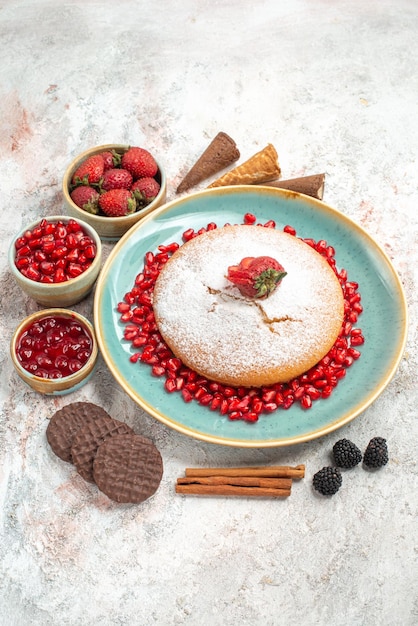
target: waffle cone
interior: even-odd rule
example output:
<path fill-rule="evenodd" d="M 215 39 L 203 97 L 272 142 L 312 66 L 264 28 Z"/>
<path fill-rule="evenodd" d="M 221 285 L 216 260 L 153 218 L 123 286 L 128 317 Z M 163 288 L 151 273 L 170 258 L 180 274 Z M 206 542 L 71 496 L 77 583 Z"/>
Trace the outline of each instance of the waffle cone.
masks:
<path fill-rule="evenodd" d="M 264 149 L 258 152 L 245 162 L 223 175 L 212 183 L 208 188 L 231 185 L 250 184 L 258 184 L 276 179 L 280 176 L 281 170 L 279 165 L 277 152 L 272 144 L 268 144 Z"/>
<path fill-rule="evenodd" d="M 211 176 L 231 165 L 240 157 L 240 153 L 233 139 L 224 132 L 219 132 L 186 175 L 177 188 L 176 193 L 181 193 L 186 191 Z"/>

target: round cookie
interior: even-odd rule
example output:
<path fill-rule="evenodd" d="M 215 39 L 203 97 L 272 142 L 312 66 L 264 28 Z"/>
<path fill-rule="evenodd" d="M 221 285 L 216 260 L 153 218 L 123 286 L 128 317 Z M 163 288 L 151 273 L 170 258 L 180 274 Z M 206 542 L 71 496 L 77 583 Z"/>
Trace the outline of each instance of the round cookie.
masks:
<path fill-rule="evenodd" d="M 163 473 L 163 462 L 159 451 L 151 441 L 138 435 L 117 435 L 107 439 L 99 448 L 93 463 L 94 473 L 94 479 L 98 488 L 110 498 L 119 503 L 141 503 L 153 495 L 156 491 L 161 481 Z"/>
<path fill-rule="evenodd" d="M 189 241 L 179 248 L 162 269 L 156 282 L 153 297 L 153 307 L 157 325 L 162 336 L 175 355 L 190 368 L 209 379 L 233 386 L 259 387 L 288 381 L 313 367 L 330 349 L 339 335 L 344 315 L 344 301 L 341 286 L 334 272 L 325 259 L 305 242 L 280 230 L 247 225 L 234 225 L 208 231 Z M 242 296 L 239 291 L 226 277 L 229 266 L 237 265 L 243 257 L 272 256 L 283 266 L 287 274 L 275 291 L 267 299 L 252 299 Z"/>
<path fill-rule="evenodd" d="M 123 434 L 128 434 L 133 435 L 134 431 L 126 424 L 114 419 L 109 416 L 101 416 L 96 419 L 87 423 L 77 431 L 74 437 L 71 452 L 73 462 L 78 472 L 86 481 L 94 483 L 93 468 L 93 462 L 99 447 L 105 440 L 113 436 Z"/>
<path fill-rule="evenodd" d="M 65 462 L 72 462 L 71 449 L 75 435 L 81 427 L 87 423 L 100 417 L 110 417 L 104 409 L 92 403 L 86 402 L 76 402 L 67 405 L 58 410 L 51 418 L 46 429 L 46 438 L 54 453 Z"/>

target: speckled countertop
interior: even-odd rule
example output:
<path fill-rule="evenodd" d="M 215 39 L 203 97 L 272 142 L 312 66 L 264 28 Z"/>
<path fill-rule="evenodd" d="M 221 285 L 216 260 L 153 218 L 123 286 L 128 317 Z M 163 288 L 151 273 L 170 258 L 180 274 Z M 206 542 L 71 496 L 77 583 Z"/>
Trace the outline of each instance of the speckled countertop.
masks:
<path fill-rule="evenodd" d="M 0 90 L 1 251 L 0 582 L 0 626 L 169 625 L 412 626 L 418 623 L 417 462 L 417 280 L 418 6 L 415 0 L 375 0 L 330 2 L 326 0 L 244 0 L 172 2 L 12 0 L 0 2 L 0 45 L 2 60 Z M 34 394 L 24 387 L 14 372 L 8 353 L 11 333 L 23 316 L 39 308 L 16 287 L 6 263 L 9 241 L 21 226 L 39 217 L 63 212 L 61 181 L 66 164 L 82 149 L 111 142 L 145 145 L 166 165 L 169 201 L 183 174 L 220 129 L 230 134 L 248 157 L 271 141 L 275 146 L 286 178 L 325 171 L 326 177 L 325 201 L 364 226 L 388 254 L 402 280 L 409 305 L 410 329 L 406 353 L 392 382 L 370 408 L 336 434 L 292 447 L 265 449 L 227 448 L 191 439 L 167 428 L 143 412 L 118 386 L 101 358 L 94 378 L 74 396 L 53 399 Z M 156 495 L 141 506 L 117 506 L 52 455 L 45 442 L 46 421 L 56 409 L 73 400 L 93 401 L 155 441 L 164 459 L 164 478 Z M 286 501 L 181 497 L 174 494 L 174 482 L 187 465 L 306 464 L 307 473 Z M 329 462 L 329 451 L 340 434 L 364 447 L 373 435 L 387 437 L 391 459 L 383 470 L 371 474 L 360 467 L 344 475 L 344 488 L 330 500 L 316 495 L 311 486 L 312 473 Z M 92 318 L 92 295 L 74 308 Z M 113 246 L 105 243 L 105 257 Z"/>

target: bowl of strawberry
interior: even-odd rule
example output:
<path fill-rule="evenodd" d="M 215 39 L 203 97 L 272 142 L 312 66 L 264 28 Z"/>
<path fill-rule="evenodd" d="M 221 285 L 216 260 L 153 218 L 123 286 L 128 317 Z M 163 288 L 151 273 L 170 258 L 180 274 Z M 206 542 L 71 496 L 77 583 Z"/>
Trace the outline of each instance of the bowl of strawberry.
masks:
<path fill-rule="evenodd" d="M 99 235 L 89 224 L 81 220 L 65 216 L 50 216 L 36 221 L 26 226 L 13 238 L 9 247 L 9 267 L 16 281 L 25 293 L 41 305 L 48 307 L 65 307 L 70 306 L 84 299 L 92 290 L 101 268 L 102 247 Z"/>
<path fill-rule="evenodd" d="M 164 171 L 151 152 L 142 147 L 117 144 L 109 144 L 95 147 L 82 153 L 74 159 L 65 172 L 63 180 L 63 193 L 68 214 L 73 217 L 81 219 L 93 226 L 103 240 L 117 240 L 138 221 L 165 202 L 166 194 L 166 179 Z"/>
<path fill-rule="evenodd" d="M 77 390 L 89 380 L 93 373 L 98 355 L 98 348 L 93 326 L 85 317 L 74 311 L 60 308 L 50 308 L 41 310 L 27 317 L 18 325 L 11 339 L 10 352 L 13 364 L 18 375 L 30 388 L 39 393 L 49 395 L 63 395 Z"/>

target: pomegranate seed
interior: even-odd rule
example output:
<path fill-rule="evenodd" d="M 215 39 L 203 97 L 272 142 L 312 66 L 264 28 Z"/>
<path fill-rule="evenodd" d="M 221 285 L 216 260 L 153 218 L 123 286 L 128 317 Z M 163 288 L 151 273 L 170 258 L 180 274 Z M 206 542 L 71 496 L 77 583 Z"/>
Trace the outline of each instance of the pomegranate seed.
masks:
<path fill-rule="evenodd" d="M 317 379 L 319 380 L 315 380 L 314 383 L 315 388 L 320 389 L 324 389 L 328 384 L 326 379 Z"/>
<path fill-rule="evenodd" d="M 130 305 L 126 302 L 119 302 L 117 306 L 117 311 L 121 313 L 124 313 L 130 310 Z"/>
<path fill-rule="evenodd" d="M 254 422 L 258 421 L 259 417 L 259 414 L 255 412 L 249 412 L 244 415 L 244 420 L 247 422 Z"/>
<path fill-rule="evenodd" d="M 311 247 L 314 248 L 316 247 L 316 243 L 314 239 L 308 238 L 303 239 L 303 241 Z"/>
<path fill-rule="evenodd" d="M 164 385 L 167 391 L 171 393 L 177 390 L 176 384 L 175 380 L 171 379 L 167 379 Z"/>
<path fill-rule="evenodd" d="M 268 412 L 274 412 L 276 409 L 277 411 L 278 405 L 274 402 L 266 402 L 268 403 L 264 403 L 264 410 Z"/>
<path fill-rule="evenodd" d="M 67 269 L 67 275 L 71 278 L 75 278 L 83 273 L 83 269 L 82 268 L 79 264 L 75 263 L 69 263 Z"/>
<path fill-rule="evenodd" d="M 285 410 L 287 410 L 293 405 L 294 401 L 294 397 L 291 395 L 290 395 L 286 397 L 283 402 L 282 407 Z"/>
<path fill-rule="evenodd" d="M 37 268 L 33 265 L 29 265 L 22 273 L 23 274 L 29 279 L 34 281 L 39 282 L 41 277 L 41 274 Z"/>
<path fill-rule="evenodd" d="M 219 411 L 221 415 L 226 415 L 228 411 L 228 403 L 227 399 L 223 399 L 220 406 L 220 410 Z"/>
<path fill-rule="evenodd" d="M 296 400 L 300 400 L 305 394 L 305 389 L 303 386 L 299 386 L 294 392 L 294 397 Z"/>
<path fill-rule="evenodd" d="M 187 403 L 192 401 L 193 400 L 193 396 L 187 388 L 183 388 L 181 391 L 183 398 L 183 400 Z"/>
<path fill-rule="evenodd" d="M 275 228 L 276 226 L 276 224 L 274 220 L 268 220 L 268 221 L 264 223 L 264 227 L 269 228 Z"/>
<path fill-rule="evenodd" d="M 27 257 L 16 258 L 15 264 L 17 268 L 17 269 L 21 270 L 27 268 L 30 262 L 29 258 Z"/>
<path fill-rule="evenodd" d="M 24 257 L 30 256 L 32 252 L 30 247 L 27 245 L 23 245 L 25 246 L 21 246 L 17 251 L 17 257 L 19 257 L 26 256 Z"/>
<path fill-rule="evenodd" d="M 306 409 L 307 409 L 311 408 L 312 404 L 312 399 L 308 394 L 304 394 L 301 399 L 301 406 Z"/>
<path fill-rule="evenodd" d="M 255 223 L 257 218 L 256 217 L 255 215 L 250 213 L 246 213 L 243 218 L 244 224 L 251 225 Z"/>
<path fill-rule="evenodd" d="M 170 358 L 167 363 L 167 369 L 175 372 L 179 370 L 182 365 L 182 363 L 180 359 L 176 358 L 172 357 L 174 358 Z"/>
<path fill-rule="evenodd" d="M 291 235 L 296 236 L 296 229 L 289 225 L 286 225 L 283 229 L 284 232 Z"/>
<path fill-rule="evenodd" d="M 206 394 L 207 390 L 203 387 L 199 387 L 196 391 L 194 395 L 195 399 L 198 400 L 199 400 Z"/>
<path fill-rule="evenodd" d="M 210 405 L 211 410 L 215 411 L 216 410 L 221 406 L 222 398 L 222 396 L 221 395 L 218 395 L 214 396 Z"/>
<path fill-rule="evenodd" d="M 183 239 L 185 242 L 190 240 L 191 239 L 195 236 L 195 231 L 191 228 L 190 228 L 183 233 Z"/>
<path fill-rule="evenodd" d="M 209 393 L 205 393 L 207 394 L 203 394 L 199 399 L 199 404 L 204 405 L 208 405 L 210 404 L 212 400 L 212 395 Z"/>
<path fill-rule="evenodd" d="M 251 407 L 252 411 L 258 414 L 262 412 L 263 408 L 263 403 L 261 399 L 260 398 L 256 398 L 252 400 Z"/>
<path fill-rule="evenodd" d="M 262 401 L 265 402 L 271 402 L 275 400 L 276 393 L 274 389 L 269 389 L 271 390 L 265 390 L 262 395 Z"/>

